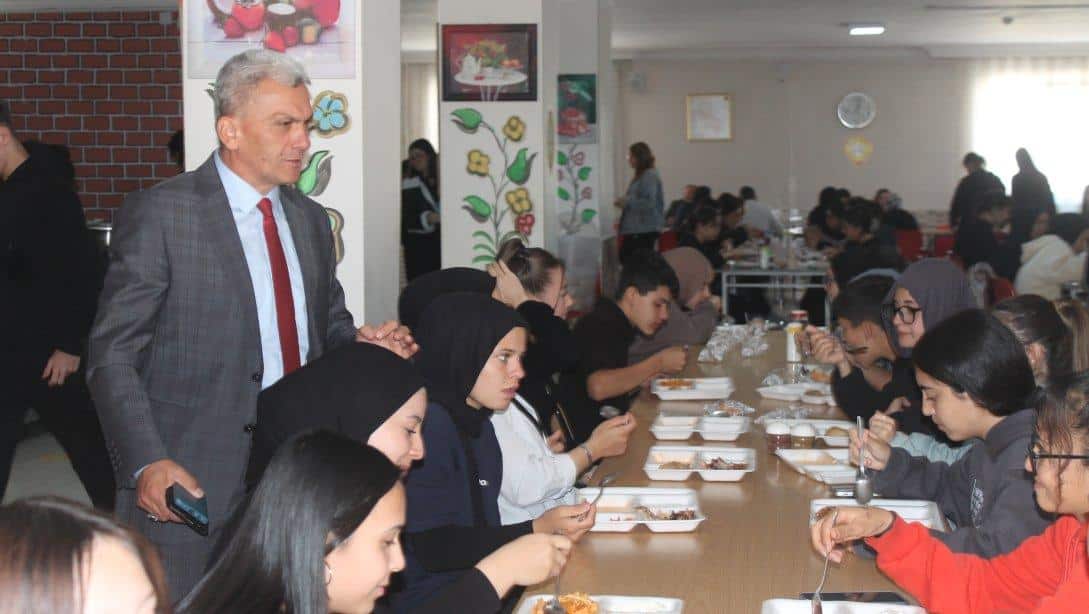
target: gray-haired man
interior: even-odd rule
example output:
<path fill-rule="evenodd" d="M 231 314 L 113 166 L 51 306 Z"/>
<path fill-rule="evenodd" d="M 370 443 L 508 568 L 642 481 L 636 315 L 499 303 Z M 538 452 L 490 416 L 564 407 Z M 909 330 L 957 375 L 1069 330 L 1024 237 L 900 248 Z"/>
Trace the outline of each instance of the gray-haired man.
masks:
<path fill-rule="evenodd" d="M 218 150 L 196 170 L 129 196 L 116 216 L 110 266 L 90 341 L 88 380 L 100 415 L 120 489 L 117 502 L 118 515 L 159 545 L 174 600 L 186 594 L 201 576 L 210 551 L 226 521 L 243 496 L 243 475 L 255 426 L 257 393 L 294 369 L 337 346 L 357 340 L 378 343 L 407 358 L 417 349 L 408 331 L 395 322 L 356 330 L 336 277 L 333 239 L 324 209 L 292 188 L 306 162 L 312 113 L 306 73 L 296 61 L 275 52 L 254 49 L 229 59 L 219 72 L 215 88 Z M 211 534 L 204 538 L 187 528 L 165 505 L 165 492 L 174 482 L 208 501 Z"/>

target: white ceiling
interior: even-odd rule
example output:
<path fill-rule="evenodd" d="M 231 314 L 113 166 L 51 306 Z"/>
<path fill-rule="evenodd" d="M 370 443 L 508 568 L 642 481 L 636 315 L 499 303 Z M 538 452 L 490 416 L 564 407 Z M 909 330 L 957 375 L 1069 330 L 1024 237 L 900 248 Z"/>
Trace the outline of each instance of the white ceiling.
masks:
<path fill-rule="evenodd" d="M 1089 55 L 1089 0 L 658 0 L 613 0 L 613 49 L 615 58 L 672 57 L 686 58 L 707 57 L 789 59 L 808 58 L 929 56 L 934 57 L 968 57 L 1002 55 Z M 435 0 L 402 0 L 402 46 L 407 55 L 433 54 L 435 46 Z M 886 24 L 887 34 L 875 37 L 848 37 L 844 23 L 875 22 Z M 1010 25 L 1003 24 L 1003 17 L 1013 17 Z"/>

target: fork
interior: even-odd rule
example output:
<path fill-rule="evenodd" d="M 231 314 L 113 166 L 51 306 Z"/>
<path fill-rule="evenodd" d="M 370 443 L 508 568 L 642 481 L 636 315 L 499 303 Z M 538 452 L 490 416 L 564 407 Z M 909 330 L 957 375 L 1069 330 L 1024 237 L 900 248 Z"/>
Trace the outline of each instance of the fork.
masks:
<path fill-rule="evenodd" d="M 553 597 L 545 606 L 544 610 L 544 614 L 566 614 L 566 610 L 559 601 L 560 591 L 560 582 L 563 571 L 562 567 L 558 573 L 557 573 L 554 586 Z M 556 531 L 557 534 L 563 534 L 559 531 Z"/>
<path fill-rule="evenodd" d="M 812 614 L 823 614 L 821 595 L 827 576 L 828 569 L 831 551 L 831 548 L 825 555 L 824 565 L 820 582 L 811 600 L 811 608 Z M 834 527 L 838 512 L 838 508 L 833 510 L 831 523 Z"/>
<path fill-rule="evenodd" d="M 603 477 L 598 486 L 599 490 L 590 505 L 591 507 L 599 501 L 607 485 L 615 481 L 618 475 L 616 472 Z M 589 512 L 585 512 L 579 515 L 578 520 L 581 521 L 585 519 Z"/>

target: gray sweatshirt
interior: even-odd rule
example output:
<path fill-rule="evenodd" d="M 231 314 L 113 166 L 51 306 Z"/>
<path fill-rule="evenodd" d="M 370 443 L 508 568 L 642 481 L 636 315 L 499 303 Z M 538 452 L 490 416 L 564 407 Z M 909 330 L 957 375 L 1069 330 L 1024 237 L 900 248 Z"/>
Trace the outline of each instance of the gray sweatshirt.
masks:
<path fill-rule="evenodd" d="M 637 234 L 662 231 L 664 223 L 664 201 L 662 184 L 657 169 L 651 168 L 644 171 L 642 175 L 630 184 L 625 197 L 624 206 L 619 227 L 620 234 Z"/>
<path fill-rule="evenodd" d="M 1012 551 L 1027 538 L 1040 534 L 1055 518 L 1040 510 L 1035 503 L 1032 476 L 1025 471 L 1024 465 L 1035 418 L 1034 410 L 1023 410 L 1007 417 L 991 429 L 982 443 L 973 446 L 964 457 L 953 463 L 933 462 L 921 457 L 913 457 L 905 450 L 894 447 L 885 470 L 875 473 L 875 489 L 884 497 L 933 500 L 958 529 L 948 533 L 932 531 L 933 536 L 945 543 L 953 551 L 973 554 L 989 558 Z"/>

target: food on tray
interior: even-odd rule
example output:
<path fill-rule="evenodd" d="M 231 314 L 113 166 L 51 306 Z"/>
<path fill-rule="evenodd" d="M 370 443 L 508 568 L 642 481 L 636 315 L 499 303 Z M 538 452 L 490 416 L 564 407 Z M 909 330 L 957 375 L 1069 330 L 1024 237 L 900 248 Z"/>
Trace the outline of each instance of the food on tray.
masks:
<path fill-rule="evenodd" d="M 832 376 L 831 372 L 820 369 L 814 369 L 809 376 L 812 381 L 825 384 L 830 384 L 832 380 Z"/>
<path fill-rule="evenodd" d="M 737 417 L 752 413 L 754 410 L 750 407 L 735 401 L 725 400 L 721 400 L 712 403 L 704 404 L 704 411 L 705 415 L 713 417 Z"/>
<path fill-rule="evenodd" d="M 710 470 L 743 470 L 749 468 L 746 462 L 736 462 L 728 461 L 720 457 L 716 457 L 716 458 L 704 461 L 703 464 L 703 469 Z"/>
<path fill-rule="evenodd" d="M 811 448 L 815 442 L 816 432 L 812 425 L 805 423 L 795 425 L 791 428 L 790 432 L 793 448 Z"/>
<path fill-rule="evenodd" d="M 570 593 L 559 597 L 558 599 L 566 614 L 596 614 L 600 611 L 597 603 L 591 599 L 589 595 L 585 593 Z M 550 600 L 548 599 L 539 599 L 533 609 L 533 614 L 544 614 L 546 607 Z"/>
<path fill-rule="evenodd" d="M 801 397 L 801 401 L 805 403 L 816 404 L 823 404 L 828 395 L 819 390 L 811 390 L 813 389 L 804 391 Z"/>
<path fill-rule="evenodd" d="M 824 434 L 825 437 L 847 437 L 850 435 L 846 429 L 839 427 L 830 427 Z"/>
<path fill-rule="evenodd" d="M 688 470 L 693 469 L 692 463 L 681 461 L 669 461 L 659 465 L 659 470 Z"/>
<path fill-rule="evenodd" d="M 695 510 L 689 509 L 656 512 L 645 506 L 639 506 L 634 509 L 637 514 L 646 520 L 654 521 L 655 520 L 693 520 L 697 517 Z"/>
<path fill-rule="evenodd" d="M 660 388 L 671 390 L 685 390 L 694 388 L 694 382 L 689 379 L 663 379 L 658 382 Z"/>

